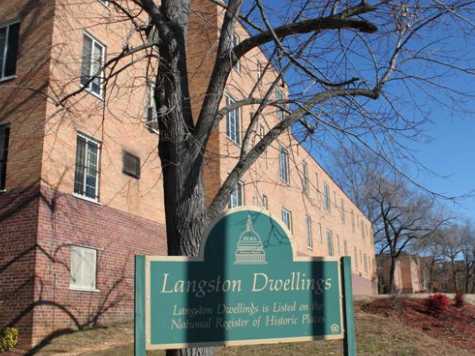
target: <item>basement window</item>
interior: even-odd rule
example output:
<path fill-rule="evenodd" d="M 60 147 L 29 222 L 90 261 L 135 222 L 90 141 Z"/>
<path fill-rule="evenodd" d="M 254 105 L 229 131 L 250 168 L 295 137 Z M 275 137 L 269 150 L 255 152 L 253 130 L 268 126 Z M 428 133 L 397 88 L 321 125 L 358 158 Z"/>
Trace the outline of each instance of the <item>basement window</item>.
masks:
<path fill-rule="evenodd" d="M 96 286 L 97 258 L 97 249 L 75 246 L 71 246 L 70 251 L 70 289 L 85 291 L 97 291 Z"/>
<path fill-rule="evenodd" d="M 123 157 L 123 173 L 138 179 L 140 178 L 141 169 L 140 158 L 128 152 L 124 152 Z"/>

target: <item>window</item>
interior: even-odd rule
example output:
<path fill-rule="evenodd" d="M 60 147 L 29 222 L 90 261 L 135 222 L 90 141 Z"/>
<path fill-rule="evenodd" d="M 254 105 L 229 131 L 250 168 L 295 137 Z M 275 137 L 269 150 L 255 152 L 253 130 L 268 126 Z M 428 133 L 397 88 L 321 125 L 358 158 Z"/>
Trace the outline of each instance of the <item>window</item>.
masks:
<path fill-rule="evenodd" d="M 288 230 L 292 232 L 293 227 L 292 220 L 292 215 L 291 211 L 285 208 L 283 208 L 282 211 L 282 220 L 286 226 L 287 226 Z"/>
<path fill-rule="evenodd" d="M 324 208 L 329 211 L 330 211 L 330 193 L 329 188 L 327 183 L 325 181 L 324 185 L 323 198 Z"/>
<path fill-rule="evenodd" d="M 331 230 L 327 230 L 327 241 L 328 255 L 330 256 L 334 256 L 335 254 L 333 239 L 333 235 Z"/>
<path fill-rule="evenodd" d="M 157 107 L 155 99 L 155 91 L 156 87 L 154 82 L 149 82 L 147 85 L 146 101 L 145 116 L 145 124 L 149 129 L 158 130 L 158 124 Z"/>
<path fill-rule="evenodd" d="M 90 92 L 102 98 L 103 94 L 103 68 L 105 61 L 105 47 L 90 35 L 84 33 L 81 72 L 81 85 L 85 87 Z"/>
<path fill-rule="evenodd" d="M 6 181 L 7 161 L 8 156 L 9 138 L 10 128 L 8 125 L 0 126 L 0 191 L 5 190 L 6 188 Z"/>
<path fill-rule="evenodd" d="M 227 137 L 237 144 L 240 144 L 240 109 L 235 109 L 227 113 L 226 128 L 226 133 Z M 235 104 L 235 100 L 228 96 L 226 98 L 226 105 L 229 106 Z"/>
<path fill-rule="evenodd" d="M 238 182 L 230 194 L 228 206 L 230 208 L 235 208 L 243 205 L 244 190 L 244 186 L 242 182 Z"/>
<path fill-rule="evenodd" d="M 368 255 L 364 254 L 364 269 L 367 274 L 368 271 L 368 261 L 367 256 Z"/>
<path fill-rule="evenodd" d="M 19 43 L 19 35 L 20 23 L 14 23 L 1 27 L 0 28 L 0 80 L 12 78 L 16 75 L 16 71 L 17 59 Z"/>
<path fill-rule="evenodd" d="M 263 73 L 262 63 L 259 61 L 257 61 L 257 81 L 260 81 L 262 77 Z"/>
<path fill-rule="evenodd" d="M 234 49 L 240 42 L 240 38 L 239 36 L 235 31 L 232 36 L 232 45 Z M 240 65 L 240 61 L 238 60 L 234 67 L 235 70 L 239 73 L 241 69 Z"/>
<path fill-rule="evenodd" d="M 279 170 L 280 180 L 284 183 L 289 184 L 290 179 L 289 174 L 289 162 L 288 153 L 286 149 L 282 146 L 280 147 L 279 162 Z"/>
<path fill-rule="evenodd" d="M 268 209 L 268 199 L 267 195 L 263 195 L 262 198 L 262 206 L 266 209 Z"/>
<path fill-rule="evenodd" d="M 98 142 L 84 135 L 80 134 L 77 138 L 76 163 L 75 172 L 74 194 L 89 198 L 94 200 L 98 200 L 99 194 L 99 166 L 100 146 Z"/>
<path fill-rule="evenodd" d="M 344 245 L 344 255 L 347 256 L 348 256 L 348 245 L 346 240 L 345 239 L 343 243 Z"/>
<path fill-rule="evenodd" d="M 140 158 L 128 152 L 124 152 L 123 155 L 123 173 L 131 176 L 138 179 L 140 178 L 141 169 Z"/>
<path fill-rule="evenodd" d="M 338 234 L 336 234 L 336 251 L 338 255 L 341 255 L 340 243 L 340 239 Z"/>
<path fill-rule="evenodd" d="M 303 191 L 304 193 L 308 193 L 309 191 L 309 181 L 308 170 L 308 166 L 306 161 L 304 161 L 302 165 L 303 165 L 302 169 L 303 171 Z"/>
<path fill-rule="evenodd" d="M 354 260 L 355 268 L 358 268 L 358 258 L 357 247 L 354 247 Z"/>
<path fill-rule="evenodd" d="M 322 225 L 323 224 L 319 223 L 319 230 L 320 238 L 320 242 L 323 246 L 323 241 L 324 239 L 323 234 L 323 230 Z"/>
<path fill-rule="evenodd" d="M 345 213 L 345 209 L 343 197 L 340 202 L 341 202 L 340 206 L 341 210 L 341 220 L 344 225 L 346 221 Z"/>
<path fill-rule="evenodd" d="M 275 91 L 276 100 L 281 101 L 285 100 L 284 99 L 284 96 L 281 90 L 277 87 L 276 86 Z M 277 112 L 277 116 L 279 120 L 283 120 L 285 118 L 285 114 L 284 110 L 280 109 L 278 109 Z M 284 103 L 278 103 L 278 105 L 283 106 L 284 106 Z"/>
<path fill-rule="evenodd" d="M 351 212 L 351 220 L 352 228 L 352 232 L 355 232 L 355 217 L 353 209 Z"/>
<path fill-rule="evenodd" d="M 315 181 L 316 186 L 315 187 L 317 192 L 319 192 L 320 191 L 319 186 L 319 177 L 317 172 L 315 175 L 316 180 Z"/>
<path fill-rule="evenodd" d="M 70 253 L 70 288 L 73 289 L 96 291 L 97 253 L 95 249 L 76 246 L 71 246 Z"/>
<path fill-rule="evenodd" d="M 106 6 L 108 6 L 110 3 L 110 1 L 108 0 L 99 0 L 99 2 Z"/>
<path fill-rule="evenodd" d="M 364 225 L 362 220 L 360 218 L 360 226 L 361 236 L 363 240 L 365 240 Z"/>
<path fill-rule="evenodd" d="M 313 249 L 313 244 L 312 225 L 312 221 L 311 217 L 307 215 L 305 219 L 306 223 L 307 231 L 307 248 L 311 250 Z"/>

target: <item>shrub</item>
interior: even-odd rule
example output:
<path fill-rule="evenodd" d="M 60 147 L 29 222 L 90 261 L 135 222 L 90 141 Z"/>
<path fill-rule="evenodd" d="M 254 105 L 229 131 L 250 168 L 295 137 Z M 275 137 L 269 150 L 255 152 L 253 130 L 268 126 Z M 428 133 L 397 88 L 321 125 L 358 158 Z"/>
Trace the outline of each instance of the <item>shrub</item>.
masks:
<path fill-rule="evenodd" d="M 18 342 L 18 337 L 19 333 L 17 329 L 12 327 L 8 327 L 1 330 L 0 331 L 0 352 L 4 352 L 13 350 L 16 346 Z"/>
<path fill-rule="evenodd" d="M 454 297 L 454 303 L 455 307 L 460 308 L 461 308 L 465 305 L 464 294 L 463 292 L 459 291 L 457 291 Z"/>
<path fill-rule="evenodd" d="M 450 303 L 449 299 L 446 295 L 442 294 L 433 294 L 435 295 L 431 295 L 425 300 L 425 304 L 429 313 L 437 317 L 442 313 L 447 311 Z"/>

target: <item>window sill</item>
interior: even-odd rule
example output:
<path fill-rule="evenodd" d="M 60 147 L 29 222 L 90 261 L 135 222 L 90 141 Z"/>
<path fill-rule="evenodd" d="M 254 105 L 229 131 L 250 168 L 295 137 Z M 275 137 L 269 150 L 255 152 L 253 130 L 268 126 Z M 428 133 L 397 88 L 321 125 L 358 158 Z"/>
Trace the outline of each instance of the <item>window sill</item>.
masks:
<path fill-rule="evenodd" d="M 75 193 L 71 194 L 76 198 L 92 203 L 99 206 L 102 206 L 102 204 L 97 200 L 92 199 L 82 195 Z"/>
<path fill-rule="evenodd" d="M 98 293 L 101 291 L 98 289 L 85 288 L 73 286 L 69 286 L 69 290 L 80 292 L 85 292 Z"/>
<path fill-rule="evenodd" d="M 289 187 L 290 187 L 290 182 L 286 182 L 280 179 L 281 186 L 282 185 Z"/>
<path fill-rule="evenodd" d="M 239 143 L 235 141 L 226 134 L 225 135 L 226 139 L 233 145 L 240 149 L 241 149 L 241 142 L 239 142 Z"/>
<path fill-rule="evenodd" d="M 0 83 L 11 81 L 16 79 L 18 77 L 15 75 L 11 76 L 5 77 L 4 78 L 0 78 Z"/>
<path fill-rule="evenodd" d="M 105 2 L 100 0 L 98 2 L 106 9 L 109 11 L 110 11 L 110 6 L 109 8 L 110 3 L 109 2 Z"/>
<path fill-rule="evenodd" d="M 85 85 L 80 84 L 80 87 L 84 89 L 85 92 L 93 96 L 103 102 L 105 101 L 103 96 L 100 95 L 94 92 L 90 89 L 89 88 L 84 86 Z"/>

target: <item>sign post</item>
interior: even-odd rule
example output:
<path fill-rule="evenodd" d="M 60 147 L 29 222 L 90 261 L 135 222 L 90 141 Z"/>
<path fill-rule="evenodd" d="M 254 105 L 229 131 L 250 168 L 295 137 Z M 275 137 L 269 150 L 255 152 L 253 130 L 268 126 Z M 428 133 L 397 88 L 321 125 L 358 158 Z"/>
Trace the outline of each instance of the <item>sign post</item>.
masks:
<path fill-rule="evenodd" d="M 344 352 L 345 356 L 356 356 L 357 353 L 356 348 L 356 337 L 354 317 L 354 313 L 352 291 L 351 264 L 351 258 L 347 256 L 341 258 L 341 265 L 343 284 L 343 294 L 344 316 L 345 329 L 344 340 Z"/>
<path fill-rule="evenodd" d="M 135 348 L 136 356 L 145 355 L 145 350 L 172 349 L 200 346 L 214 346 L 262 344 L 307 341 L 322 339 L 344 339 L 348 356 L 356 356 L 353 314 L 351 292 L 351 275 L 349 258 L 341 260 L 333 257 L 298 257 L 287 229 L 267 214 L 256 210 L 235 209 L 227 213 L 214 224 L 204 240 L 198 257 L 166 256 L 136 256 Z"/>

